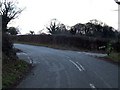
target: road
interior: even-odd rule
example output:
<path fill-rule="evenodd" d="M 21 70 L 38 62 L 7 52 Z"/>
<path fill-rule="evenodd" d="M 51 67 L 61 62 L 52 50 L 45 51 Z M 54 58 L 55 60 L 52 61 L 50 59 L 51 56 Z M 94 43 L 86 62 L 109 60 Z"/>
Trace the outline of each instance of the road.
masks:
<path fill-rule="evenodd" d="M 44 47 L 40 46 L 36 46 L 23 44 L 16 44 L 13 46 L 20 49 L 24 52 L 18 55 L 19 56 L 24 59 L 28 62 L 33 64 L 34 66 L 34 67 L 30 73 L 17 87 L 18 88 L 118 88 L 118 66 L 102 60 L 92 57 L 84 53 L 76 51 L 64 50 L 60 50 Z"/>

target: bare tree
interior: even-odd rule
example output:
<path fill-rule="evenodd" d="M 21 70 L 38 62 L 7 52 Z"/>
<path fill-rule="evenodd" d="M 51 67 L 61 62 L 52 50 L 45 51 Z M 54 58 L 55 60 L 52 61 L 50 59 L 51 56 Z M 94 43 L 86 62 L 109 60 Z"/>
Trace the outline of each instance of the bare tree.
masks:
<path fill-rule="evenodd" d="M 49 33 L 54 34 L 58 34 L 56 35 L 60 34 L 58 35 L 63 34 L 67 34 L 68 32 L 68 30 L 67 30 L 65 25 L 56 19 L 52 19 L 50 23 L 49 27 L 46 27 L 49 32 Z"/>
<path fill-rule="evenodd" d="M 120 5 L 120 1 L 118 0 L 113 0 L 119 5 Z"/>
<path fill-rule="evenodd" d="M 2 52 L 7 56 L 11 58 L 11 59 L 9 60 L 15 60 L 13 59 L 12 58 L 17 56 L 14 54 L 16 54 L 13 49 L 13 44 L 9 35 L 5 33 L 8 32 L 9 29 L 7 29 L 7 26 L 10 21 L 18 17 L 18 16 L 23 10 L 19 8 L 17 8 L 16 4 L 18 3 L 14 0 L 14 2 L 11 0 L 1 0 L 0 3 L 0 15 L 2 18 Z"/>
<path fill-rule="evenodd" d="M 18 17 L 18 16 L 23 10 L 24 9 L 17 8 L 16 4 L 17 3 L 12 1 L 6 0 L 2 0 L 0 3 L 0 14 L 2 17 L 2 31 L 5 32 L 7 31 L 7 24 L 12 20 Z"/>
<path fill-rule="evenodd" d="M 36 33 L 34 31 L 30 31 L 31 36 L 32 35 Z"/>
<path fill-rule="evenodd" d="M 59 25 L 58 23 L 57 25 L 58 20 L 56 19 L 52 19 L 50 23 L 50 26 L 45 28 L 48 29 L 49 33 L 53 34 L 57 34 L 58 29 Z"/>

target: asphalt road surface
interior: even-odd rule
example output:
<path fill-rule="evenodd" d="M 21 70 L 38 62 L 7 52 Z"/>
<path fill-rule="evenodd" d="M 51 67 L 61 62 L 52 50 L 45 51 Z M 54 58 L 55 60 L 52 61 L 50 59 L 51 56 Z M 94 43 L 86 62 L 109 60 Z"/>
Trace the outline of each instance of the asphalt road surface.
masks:
<path fill-rule="evenodd" d="M 76 51 L 64 50 L 60 50 L 44 47 L 40 46 L 36 46 L 23 44 L 15 44 L 14 46 L 17 48 L 21 49 L 23 52 L 18 54 L 18 55 L 20 58 L 24 58 L 27 62 L 31 63 L 35 66 L 34 67 L 30 73 L 17 87 L 18 88 L 118 88 L 118 66 L 102 60 L 92 57 L 84 53 Z"/>

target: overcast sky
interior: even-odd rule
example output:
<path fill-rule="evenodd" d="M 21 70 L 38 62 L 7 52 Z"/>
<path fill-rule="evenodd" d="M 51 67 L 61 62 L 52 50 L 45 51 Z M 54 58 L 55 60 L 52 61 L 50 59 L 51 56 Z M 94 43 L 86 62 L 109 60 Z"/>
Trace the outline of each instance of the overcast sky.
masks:
<path fill-rule="evenodd" d="M 93 19 L 97 19 L 104 22 L 109 25 L 115 28 L 116 29 L 118 29 L 118 11 L 115 11 L 118 9 L 118 5 L 113 1 L 115 0 L 17 0 L 19 3 L 19 7 L 23 8 L 26 7 L 26 9 L 20 14 L 19 18 L 11 22 L 10 25 L 11 26 L 19 27 L 22 34 L 30 33 L 29 32 L 30 30 L 34 30 L 36 34 L 39 30 L 42 30 L 48 23 L 49 25 L 49 21 L 54 18 L 58 19 L 60 22 L 66 24 L 64 25 L 72 26 L 78 23 L 86 23 L 90 20 Z"/>

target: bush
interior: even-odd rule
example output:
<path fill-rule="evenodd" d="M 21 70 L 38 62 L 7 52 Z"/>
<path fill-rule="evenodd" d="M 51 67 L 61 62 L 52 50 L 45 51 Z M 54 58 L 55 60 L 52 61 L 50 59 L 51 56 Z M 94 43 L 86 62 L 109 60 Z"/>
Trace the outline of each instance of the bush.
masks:
<path fill-rule="evenodd" d="M 82 36 L 73 36 L 57 35 L 20 35 L 18 36 L 12 36 L 12 39 L 15 41 L 24 42 L 28 42 L 42 44 L 49 44 L 60 45 L 64 45 L 69 47 L 70 46 L 75 47 L 80 49 L 95 50 L 99 50 L 99 47 L 103 46 L 107 46 L 107 43 L 110 41 L 106 39 L 97 38 Z"/>
<path fill-rule="evenodd" d="M 114 51 L 119 52 L 120 52 L 120 41 L 113 43 L 113 45 Z"/>
<path fill-rule="evenodd" d="M 3 52 L 7 55 L 9 55 L 10 51 L 11 52 L 13 45 L 8 34 L 3 34 L 2 37 L 2 52 Z"/>
<path fill-rule="evenodd" d="M 3 59 L 3 63 L 5 63 L 9 61 L 10 60 L 15 60 L 17 57 L 15 52 L 13 48 L 13 44 L 11 40 L 9 35 L 4 33 L 2 35 L 2 46 L 3 58 L 6 58 L 5 59 Z M 7 60 L 6 57 L 7 57 L 9 58 Z M 6 60 L 6 61 L 5 62 L 5 60 Z"/>

